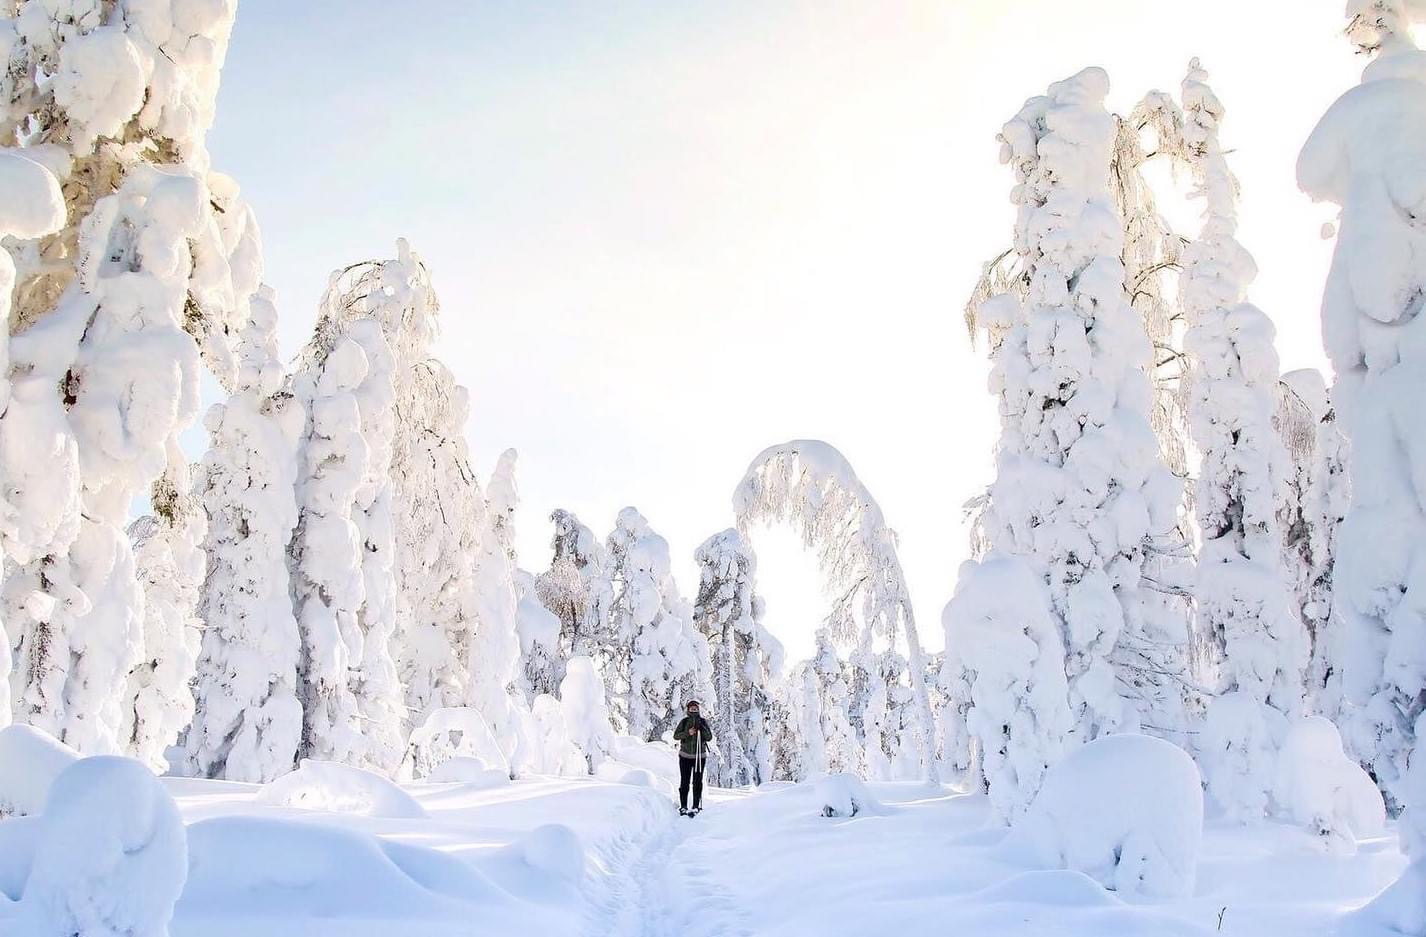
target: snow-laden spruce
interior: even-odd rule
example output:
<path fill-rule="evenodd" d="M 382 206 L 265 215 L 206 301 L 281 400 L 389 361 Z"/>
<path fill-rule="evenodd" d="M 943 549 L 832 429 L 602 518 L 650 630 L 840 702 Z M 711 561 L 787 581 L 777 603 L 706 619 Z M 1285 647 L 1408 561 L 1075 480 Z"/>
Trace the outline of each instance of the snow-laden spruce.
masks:
<path fill-rule="evenodd" d="M 190 771 L 198 776 L 264 783 L 294 768 L 304 720 L 297 692 L 301 642 L 290 594 L 286 550 L 297 522 L 297 445 L 304 426 L 304 409 L 285 387 L 276 338 L 277 316 L 272 292 L 264 287 L 246 300 L 247 318 L 236 340 L 237 375 L 231 397 L 211 407 L 204 420 L 211 442 L 197 473 L 197 488 L 207 519 L 207 575 L 198 612 L 204 626 L 193 691 L 196 702 L 193 721 L 185 736 Z"/>
<path fill-rule="evenodd" d="M 1426 730 L 1426 427 L 1426 318 L 1419 313 L 1426 286 L 1426 234 L 1419 219 L 1426 211 L 1426 55 L 1412 43 L 1410 24 L 1426 18 L 1426 4 L 1401 0 L 1351 0 L 1349 36 L 1360 51 L 1373 54 L 1360 83 L 1332 104 L 1304 145 L 1297 164 L 1298 185 L 1313 198 L 1341 206 L 1337 242 L 1323 298 L 1322 323 L 1326 349 L 1337 376 L 1334 396 L 1351 449 L 1352 504 L 1339 532 L 1333 595 L 1344 633 L 1342 668 L 1346 748 L 1365 761 L 1391 802 L 1407 807 L 1401 833 L 1415 863 L 1402 880 L 1426 881 L 1426 762 L 1419 747 Z M 1404 932 L 1426 932 L 1426 904 L 1404 887 L 1384 896 L 1381 910 Z"/>
<path fill-rule="evenodd" d="M 1185 250 L 1181 293 L 1189 324 L 1185 345 L 1190 361 L 1189 413 L 1194 440 L 1202 456 L 1195 503 L 1201 539 L 1196 595 L 1201 625 L 1214 641 L 1220 671 L 1218 693 L 1210 704 L 1197 747 L 1209 791 L 1231 817 L 1260 818 L 1268 811 L 1277 753 L 1291 721 L 1302 714 L 1308 641 L 1288 586 L 1282 559 L 1284 539 L 1277 513 L 1287 485 L 1288 456 L 1273 423 L 1278 401 L 1278 363 L 1271 320 L 1245 297 L 1257 270 L 1252 257 L 1237 239 L 1237 184 L 1228 167 L 1219 138 L 1224 108 L 1206 83 L 1207 75 L 1195 59 L 1183 84 L 1185 150 L 1203 206 L 1203 229 Z"/>
<path fill-rule="evenodd" d="M 238 324 L 237 302 L 212 194 L 204 144 L 234 10 L 227 4 L 163 6 L 32 0 L 10 7 L 17 15 L 0 21 L 0 44 L 9 59 L 0 86 L 0 136 L 16 140 L 65 183 L 66 225 L 42 240 L 18 244 L 8 379 L 15 386 L 3 416 L 8 452 L 13 431 L 57 441 L 47 453 L 24 447 L 39 462 L 5 466 L 7 488 L 24 487 L 47 502 L 41 512 L 60 511 L 62 537 L 23 555 L 7 552 L 6 627 L 18 658 L 10 692 L 15 716 L 47 728 L 87 752 L 124 748 L 129 669 L 169 652 L 144 646 L 143 591 L 125 529 L 134 499 L 163 473 L 177 435 L 196 417 L 199 355 L 222 378 L 232 374 L 228 337 Z"/>
<path fill-rule="evenodd" d="M 1347 444 L 1321 372 L 1308 368 L 1285 373 L 1281 378 L 1276 425 L 1293 463 L 1285 502 L 1280 508 L 1280 522 L 1284 536 L 1284 564 L 1311 647 L 1307 676 L 1308 708 L 1336 722 L 1340 716 L 1342 689 L 1340 660 L 1345 652 L 1340 616 L 1333 614 L 1333 588 L 1338 530 L 1350 502 Z"/>
<path fill-rule="evenodd" d="M 711 668 L 707 639 L 693 629 L 691 606 L 680 594 L 672 573 L 668 542 L 651 529 L 646 519 L 632 506 L 618 512 L 615 530 L 607 537 L 608 574 L 610 581 L 610 622 L 613 646 L 623 652 L 618 657 L 623 694 L 615 724 L 625 726 L 625 733 L 641 740 L 657 740 L 674 727 L 690 698 L 712 703 Z"/>
<path fill-rule="evenodd" d="M 570 512 L 558 508 L 549 516 L 555 527 L 551 542 L 553 554 L 550 568 L 536 578 L 536 590 L 540 601 L 559 621 L 559 644 L 553 667 L 543 676 L 536 677 L 536 690 L 553 694 L 565 675 L 559 662 L 573 655 L 586 656 L 602 662 L 609 652 L 606 632 L 608 609 L 611 598 L 605 573 L 607 558 L 604 548 L 592 531 Z M 527 672 L 540 673 L 543 666 L 527 659 L 523 666 Z"/>
<path fill-rule="evenodd" d="M 933 777 L 936 766 L 935 730 L 925 680 L 924 658 L 909 594 L 897 552 L 897 535 L 886 523 L 880 507 L 840 451 L 820 440 L 796 440 L 767 448 L 753 460 L 733 493 L 734 509 L 740 532 L 758 523 L 790 523 L 807 546 L 816 552 L 825 594 L 833 601 L 825 620 L 832 640 L 843 648 L 857 648 L 865 661 L 887 649 L 904 649 L 909 666 L 891 667 L 906 673 L 912 700 L 911 740 L 885 737 L 879 727 L 868 738 L 864 726 L 860 742 L 873 753 L 874 777 L 888 774 L 903 745 L 919 757 L 919 774 Z M 858 689 L 880 696 L 875 702 L 864 696 L 851 701 L 856 716 L 870 706 L 877 711 L 901 710 L 906 700 L 899 698 L 898 681 L 882 679 L 879 664 L 861 666 L 864 673 L 877 678 L 857 681 Z"/>
<path fill-rule="evenodd" d="M 1143 323 L 1127 300 L 1122 260 L 1124 232 L 1110 187 L 1110 160 L 1117 130 L 1103 103 L 1110 86 L 1102 69 L 1089 68 L 1031 99 L 1001 131 L 1002 159 L 1015 169 L 1015 245 L 1023 287 L 993 296 L 978 309 L 977 320 L 990 334 L 993 361 L 990 382 L 1002 415 L 996 474 L 984 523 L 993 550 L 1026 563 L 1045 590 L 1043 599 L 1064 647 L 1070 714 L 1067 738 L 1077 744 L 1111 732 L 1138 730 L 1156 712 L 1173 709 L 1176 700 L 1160 698 L 1161 683 L 1135 679 L 1145 668 L 1120 652 L 1151 644 L 1154 634 L 1146 625 L 1146 600 L 1145 553 L 1152 541 L 1173 537 L 1180 486 L 1163 464 L 1149 418 L 1153 391 L 1147 372 L 1152 354 Z M 1023 635 L 1025 623 L 1006 605 L 1002 617 L 967 625 Z M 1059 743 L 1051 730 L 1037 759 L 1049 764 Z M 1034 696 L 1004 702 L 1006 711 L 1038 707 Z M 999 730 L 980 742 L 982 749 L 1002 746 Z M 1048 711 L 1035 716 L 1047 727 L 1059 717 Z M 971 594 L 993 589 L 962 581 Z M 968 567 L 962 576 L 979 576 L 978 567 Z"/>
<path fill-rule="evenodd" d="M 767 728 L 772 682 L 781 670 L 782 647 L 762 625 L 763 599 L 756 592 L 756 556 L 737 529 L 729 529 L 709 537 L 694 553 L 701 574 L 694 610 L 694 624 L 707 642 L 712 659 L 714 700 L 705 710 L 715 737 L 718 757 L 708 763 L 708 783 L 718 786 L 741 786 L 771 780 L 772 762 Z"/>

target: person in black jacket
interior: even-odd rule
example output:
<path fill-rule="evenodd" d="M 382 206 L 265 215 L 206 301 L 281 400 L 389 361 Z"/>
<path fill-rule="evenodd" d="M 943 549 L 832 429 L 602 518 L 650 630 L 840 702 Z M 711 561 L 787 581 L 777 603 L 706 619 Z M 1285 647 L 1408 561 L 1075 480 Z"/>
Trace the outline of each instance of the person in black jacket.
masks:
<path fill-rule="evenodd" d="M 714 736 L 708 722 L 700 716 L 700 703 L 696 700 L 689 700 L 686 705 L 686 715 L 674 729 L 673 738 L 679 744 L 680 793 L 680 816 L 694 816 L 700 811 L 707 746 Z M 692 809 L 689 808 L 690 781 L 692 786 Z"/>

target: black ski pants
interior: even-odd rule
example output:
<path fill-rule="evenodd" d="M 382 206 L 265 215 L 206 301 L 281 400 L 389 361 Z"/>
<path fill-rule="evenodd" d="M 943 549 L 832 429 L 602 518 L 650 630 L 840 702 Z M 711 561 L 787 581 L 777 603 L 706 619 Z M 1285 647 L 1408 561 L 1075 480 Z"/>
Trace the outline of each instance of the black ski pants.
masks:
<path fill-rule="evenodd" d="M 704 762 L 702 758 L 685 757 L 680 754 L 678 758 L 680 774 L 680 786 L 679 791 L 681 808 L 689 808 L 690 781 L 692 786 L 692 807 L 700 810 L 703 786 Z"/>

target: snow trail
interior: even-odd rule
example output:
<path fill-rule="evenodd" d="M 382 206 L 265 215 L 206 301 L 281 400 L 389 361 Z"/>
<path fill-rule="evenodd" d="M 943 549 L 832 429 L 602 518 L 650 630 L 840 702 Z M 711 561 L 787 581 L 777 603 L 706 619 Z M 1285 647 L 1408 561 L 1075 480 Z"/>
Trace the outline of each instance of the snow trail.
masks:
<path fill-rule="evenodd" d="M 653 835 L 642 840 L 629 836 L 614 849 L 609 869 L 608 902 L 587 924 L 585 933 L 591 937 L 750 937 L 754 933 L 745 913 L 740 910 L 728 887 L 717 879 L 717 863 L 709 861 L 708 850 L 733 835 L 719 819 L 721 812 L 715 804 L 696 818 L 684 818 L 670 810 L 666 823 Z M 718 800 L 729 801 L 728 792 L 720 792 Z"/>

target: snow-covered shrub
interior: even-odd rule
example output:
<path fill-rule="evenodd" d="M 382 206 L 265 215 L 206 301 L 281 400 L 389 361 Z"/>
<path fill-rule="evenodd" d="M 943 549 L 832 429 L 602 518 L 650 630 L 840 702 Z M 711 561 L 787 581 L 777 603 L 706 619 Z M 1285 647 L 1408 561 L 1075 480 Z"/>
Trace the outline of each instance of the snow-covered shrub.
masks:
<path fill-rule="evenodd" d="M 1194 439 L 1202 455 L 1195 503 L 1202 540 L 1196 593 L 1201 626 L 1216 644 L 1222 695 L 1210 704 L 1200 755 L 1211 794 L 1233 816 L 1244 819 L 1264 816 L 1274 779 L 1274 763 L 1283 723 L 1302 712 L 1308 640 L 1290 594 L 1282 561 L 1284 539 L 1277 515 L 1287 487 L 1288 456 L 1274 425 L 1279 371 L 1271 320 L 1245 297 L 1257 270 L 1253 258 L 1236 238 L 1237 184 L 1227 165 L 1218 134 L 1224 110 L 1195 59 L 1183 84 L 1185 148 L 1204 207 L 1202 231 L 1185 249 L 1181 293 L 1190 326 L 1185 341 L 1191 369 L 1189 410 Z"/>
<path fill-rule="evenodd" d="M 1273 797 L 1279 809 L 1291 820 L 1326 838 L 1332 848 L 1353 852 L 1357 839 L 1380 835 L 1385 825 L 1385 807 L 1380 793 L 1367 773 L 1344 754 L 1337 726 L 1321 716 L 1310 716 L 1297 721 L 1287 734 L 1279 755 Z"/>
<path fill-rule="evenodd" d="M 1015 819 L 1027 808 L 1042 785 L 1047 769 L 1062 757 L 1072 720 L 1066 674 L 1065 649 L 1057 623 L 1051 612 L 1044 580 L 1022 558 L 991 552 L 981 562 L 968 561 L 960 567 L 956 591 L 943 616 L 948 662 L 959 671 L 956 678 L 966 685 L 970 703 L 965 725 L 979 755 L 979 767 L 995 813 L 1003 822 Z"/>
<path fill-rule="evenodd" d="M 517 597 L 516 625 L 521 648 L 521 662 L 516 681 L 529 705 L 533 706 L 535 699 L 544 694 L 551 694 L 557 691 L 563 668 L 563 660 L 560 656 L 560 620 L 540 602 L 534 575 L 519 569 L 515 577 Z"/>
<path fill-rule="evenodd" d="M 1151 424 L 1151 347 L 1142 322 L 1127 297 L 1123 261 L 1124 230 L 1109 182 L 1116 121 L 1103 107 L 1110 83 L 1103 70 L 1093 67 L 1052 85 L 1047 94 L 1031 98 L 1000 133 L 1002 159 L 1015 169 L 1015 250 L 1019 267 L 1011 289 L 989 298 L 975 310 L 978 324 L 990 334 L 992 361 L 990 384 L 1002 415 L 996 474 L 983 524 L 993 550 L 1024 559 L 1048 587 L 1049 609 L 1064 646 L 1069 692 L 1071 741 L 1084 742 L 1106 733 L 1137 729 L 1145 719 L 1165 714 L 1179 720 L 1177 688 L 1144 677 L 1145 663 L 1131 652 L 1154 645 L 1159 628 L 1147 617 L 1160 603 L 1145 591 L 1173 586 L 1145 580 L 1146 553 L 1164 540 L 1176 540 L 1181 487 L 1164 465 Z"/>
<path fill-rule="evenodd" d="M 403 775 L 418 778 L 428 777 L 448 759 L 465 756 L 480 758 L 485 765 L 505 771 L 508 777 L 510 770 L 509 761 L 486 720 L 476 709 L 465 707 L 441 708 L 431 713 L 424 722 L 412 731 L 403 765 Z"/>
<path fill-rule="evenodd" d="M 860 779 L 853 775 L 841 773 L 817 776 L 806 782 L 810 787 L 815 802 L 820 805 L 818 810 L 819 816 L 831 818 L 845 818 L 881 814 L 885 809 Z"/>
<path fill-rule="evenodd" d="M 305 418 L 299 401 L 284 389 L 276 337 L 276 313 L 271 290 L 264 287 L 247 299 L 248 316 L 236 340 L 238 365 L 233 392 L 226 402 L 213 405 L 204 419 L 211 443 L 197 472 L 197 489 L 208 521 L 204 546 L 208 569 L 198 613 L 204 624 L 194 686 L 195 717 L 184 738 L 193 774 L 261 784 L 293 769 L 304 722 L 296 690 L 301 644 L 291 598 L 285 551 L 297 522 L 297 446 Z"/>
<path fill-rule="evenodd" d="M 264 785 L 255 798 L 256 803 L 269 806 L 283 806 L 391 819 L 421 818 L 427 816 L 425 810 L 404 790 L 386 778 L 371 771 L 345 764 L 304 759 L 296 770 Z"/>
<path fill-rule="evenodd" d="M 529 768 L 532 773 L 556 775 L 580 775 L 589 773 L 589 764 L 579 746 L 573 742 L 560 700 L 550 694 L 542 694 L 536 697 L 531 707 L 531 714 L 538 735 L 537 758 Z"/>
<path fill-rule="evenodd" d="M 42 811 L 51 786 L 64 770 L 80 758 L 79 754 L 43 731 L 27 725 L 11 725 L 0 730 L 0 817 L 35 815 Z"/>
<path fill-rule="evenodd" d="M 612 756 L 615 744 L 615 735 L 610 722 L 603 684 L 590 658 L 576 655 L 567 661 L 565 676 L 560 685 L 559 706 L 568 740 L 583 756 L 589 772 L 595 772 L 601 763 Z M 555 741 L 547 735 L 547 743 Z"/>
<path fill-rule="evenodd" d="M 737 529 L 728 529 L 707 539 L 694 553 L 701 572 L 694 613 L 695 625 L 708 643 L 713 664 L 714 700 L 703 710 L 712 730 L 719 757 L 707 763 L 708 782 L 716 786 L 739 786 L 771 780 L 771 763 L 764 715 L 769 709 L 772 679 L 780 667 L 781 647 L 762 625 L 763 602 L 756 594 L 756 556 Z"/>
<path fill-rule="evenodd" d="M 843 648 L 859 647 L 864 653 L 900 646 L 906 648 L 913 717 L 908 726 L 914 738 L 890 742 L 861 735 L 857 742 L 865 749 L 888 756 L 901 747 L 917 753 L 920 763 L 917 775 L 933 776 L 935 768 L 936 732 L 925 681 L 925 664 L 909 593 L 897 551 L 897 537 L 884 518 L 881 508 L 841 452 L 821 440 L 795 440 L 764 449 L 751 463 L 734 492 L 733 502 L 739 530 L 745 534 L 754 523 L 789 523 L 795 528 L 808 548 L 816 552 L 826 595 L 833 602 L 826 619 L 832 641 Z M 881 691 L 878 707 L 897 708 L 886 696 L 895 693 L 894 684 L 873 681 L 857 689 Z M 858 714 L 872 701 L 854 697 L 850 708 Z"/>
<path fill-rule="evenodd" d="M 187 876 L 187 845 L 183 823 L 173 799 L 145 765 L 127 758 L 100 756 L 76 761 L 55 780 L 43 814 L 36 849 L 19 908 L 22 933 L 36 937 L 167 937 L 168 925 Z"/>
<path fill-rule="evenodd" d="M 1110 735 L 1081 746 L 1052 767 L 1029 810 L 1013 826 L 1010 843 L 1026 850 L 1040 866 L 1084 872 L 1111 890 L 1168 899 L 1192 894 L 1203 822 L 1203 799 L 1200 775 L 1191 757 L 1172 743 L 1141 735 Z"/>

